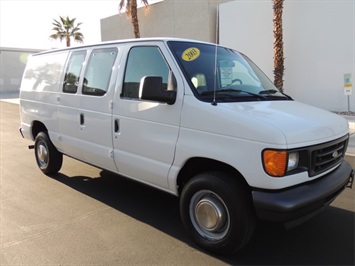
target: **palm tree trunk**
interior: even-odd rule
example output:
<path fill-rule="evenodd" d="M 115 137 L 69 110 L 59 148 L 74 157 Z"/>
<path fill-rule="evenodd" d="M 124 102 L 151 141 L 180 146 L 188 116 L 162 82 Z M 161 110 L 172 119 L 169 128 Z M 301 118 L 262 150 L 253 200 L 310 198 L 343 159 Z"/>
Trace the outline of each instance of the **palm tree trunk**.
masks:
<path fill-rule="evenodd" d="M 68 34 L 66 37 L 66 46 L 69 47 L 71 46 L 70 36 Z"/>
<path fill-rule="evenodd" d="M 138 21 L 137 6 L 137 1 L 135 0 L 131 0 L 131 9 L 132 23 L 133 25 L 135 38 L 140 38 L 139 25 Z"/>
<path fill-rule="evenodd" d="M 277 88 L 282 91 L 283 91 L 283 77 L 285 68 L 284 67 L 283 43 L 283 33 L 282 22 L 283 4 L 284 0 L 273 0 L 273 4 L 274 16 L 273 20 L 274 26 L 274 83 Z"/>

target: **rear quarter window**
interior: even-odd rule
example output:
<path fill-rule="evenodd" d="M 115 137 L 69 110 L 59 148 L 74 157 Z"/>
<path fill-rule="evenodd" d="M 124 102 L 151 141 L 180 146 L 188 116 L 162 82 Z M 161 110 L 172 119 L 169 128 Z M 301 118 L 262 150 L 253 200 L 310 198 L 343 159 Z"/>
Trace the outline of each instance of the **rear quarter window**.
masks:
<path fill-rule="evenodd" d="M 21 90 L 36 91 L 46 91 L 59 92 L 61 89 L 61 80 L 63 72 L 64 66 L 66 60 L 68 55 L 68 50 L 63 52 L 50 54 L 44 54 L 31 56 L 25 71 L 22 82 L 21 86 Z"/>

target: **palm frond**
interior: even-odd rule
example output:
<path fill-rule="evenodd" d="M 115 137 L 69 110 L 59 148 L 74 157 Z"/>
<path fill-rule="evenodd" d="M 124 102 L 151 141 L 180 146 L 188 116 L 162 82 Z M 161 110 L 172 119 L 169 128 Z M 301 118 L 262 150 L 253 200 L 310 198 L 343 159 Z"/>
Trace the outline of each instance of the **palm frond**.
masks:
<path fill-rule="evenodd" d="M 70 38 L 73 38 L 75 42 L 76 41 L 82 43 L 84 39 L 84 35 L 80 32 L 80 28 L 79 26 L 83 24 L 80 22 L 75 25 L 76 18 L 71 19 L 67 16 L 65 17 L 59 16 L 60 20 L 60 21 L 53 19 L 54 23 L 53 21 L 52 25 L 55 26 L 51 29 L 56 32 L 48 37 L 55 40 L 59 39 L 61 41 L 64 39 L 66 39 L 67 46 L 70 46 Z"/>

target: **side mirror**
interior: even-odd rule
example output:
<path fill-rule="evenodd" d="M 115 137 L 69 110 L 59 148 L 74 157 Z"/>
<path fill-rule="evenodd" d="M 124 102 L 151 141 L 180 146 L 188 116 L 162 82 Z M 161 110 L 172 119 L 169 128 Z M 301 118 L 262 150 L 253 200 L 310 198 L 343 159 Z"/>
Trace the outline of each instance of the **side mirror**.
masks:
<path fill-rule="evenodd" d="M 175 103 L 176 97 L 176 90 L 163 90 L 163 82 L 162 77 L 154 76 L 145 76 L 141 79 L 140 83 L 139 92 L 139 98 L 143 100 L 148 100 L 162 102 L 166 103 L 171 105 Z"/>

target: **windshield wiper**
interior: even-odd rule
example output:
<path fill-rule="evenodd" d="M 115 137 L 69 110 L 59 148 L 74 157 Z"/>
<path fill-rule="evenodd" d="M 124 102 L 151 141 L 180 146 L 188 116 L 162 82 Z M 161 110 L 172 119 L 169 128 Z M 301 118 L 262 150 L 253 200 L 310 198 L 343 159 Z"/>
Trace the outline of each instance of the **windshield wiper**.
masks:
<path fill-rule="evenodd" d="M 246 91 L 242 90 L 238 90 L 239 92 L 248 94 L 256 97 L 260 99 L 266 99 L 266 97 L 262 95 Z"/>
<path fill-rule="evenodd" d="M 235 94 L 237 94 L 244 93 L 255 97 L 259 99 L 265 100 L 266 98 L 265 96 L 258 94 L 242 90 L 230 89 L 227 88 L 227 89 L 218 90 L 214 91 L 207 91 L 200 94 L 203 95 L 215 95 L 213 94 L 220 95 L 227 94 L 230 96 L 236 96 Z M 234 94 L 230 94 L 231 93 L 232 93 Z"/>
<path fill-rule="evenodd" d="M 259 92 L 259 94 L 274 94 L 278 92 L 280 92 L 274 89 L 270 89 L 268 90 L 264 90 Z"/>
<path fill-rule="evenodd" d="M 268 89 L 270 90 L 265 90 L 260 92 L 260 94 L 268 94 L 268 95 L 277 93 L 278 92 L 280 93 L 285 97 L 290 100 L 293 100 L 290 96 L 280 91 L 273 89 Z M 277 96 L 276 94 L 275 98 Z M 280 97 L 279 95 L 278 97 Z"/>
<path fill-rule="evenodd" d="M 213 95 L 214 93 L 217 94 L 221 94 L 221 93 L 223 94 L 229 92 L 239 92 L 238 90 L 232 89 L 221 89 L 223 90 L 208 91 L 202 92 L 201 95 Z"/>

